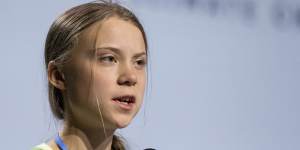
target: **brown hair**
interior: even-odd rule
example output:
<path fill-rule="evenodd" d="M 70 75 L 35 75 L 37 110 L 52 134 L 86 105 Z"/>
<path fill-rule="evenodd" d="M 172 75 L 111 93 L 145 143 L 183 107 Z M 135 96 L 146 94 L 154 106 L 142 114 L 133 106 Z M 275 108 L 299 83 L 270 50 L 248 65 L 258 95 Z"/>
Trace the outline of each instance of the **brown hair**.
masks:
<path fill-rule="evenodd" d="M 77 45 L 77 38 L 81 31 L 85 29 L 94 23 L 115 16 L 123 20 L 129 21 L 134 25 L 139 28 L 143 36 L 147 53 L 147 42 L 146 35 L 142 26 L 138 19 L 131 11 L 117 3 L 109 2 L 102 0 L 100 0 L 76 6 L 68 10 L 56 19 L 53 23 L 50 28 L 46 39 L 45 48 L 45 57 L 46 71 L 48 68 L 48 63 L 53 60 L 55 60 L 55 63 L 58 68 L 62 68 L 65 63 L 67 63 L 69 57 L 72 49 Z M 56 118 L 60 119 L 64 119 L 64 100 L 61 91 L 48 82 L 48 90 L 50 107 L 52 112 Z M 116 150 L 121 149 L 119 150 L 125 149 L 123 142 L 114 134 L 112 146 L 112 149 Z"/>

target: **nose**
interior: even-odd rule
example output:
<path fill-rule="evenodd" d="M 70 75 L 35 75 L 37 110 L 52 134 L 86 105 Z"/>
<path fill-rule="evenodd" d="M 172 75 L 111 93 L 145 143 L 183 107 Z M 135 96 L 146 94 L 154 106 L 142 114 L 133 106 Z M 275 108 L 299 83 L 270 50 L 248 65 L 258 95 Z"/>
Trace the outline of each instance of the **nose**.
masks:
<path fill-rule="evenodd" d="M 134 70 L 135 69 L 133 69 L 129 66 L 122 66 L 121 70 L 120 68 L 121 71 L 120 76 L 119 76 L 117 81 L 118 85 L 132 86 L 136 85 L 137 81 L 137 76 Z"/>

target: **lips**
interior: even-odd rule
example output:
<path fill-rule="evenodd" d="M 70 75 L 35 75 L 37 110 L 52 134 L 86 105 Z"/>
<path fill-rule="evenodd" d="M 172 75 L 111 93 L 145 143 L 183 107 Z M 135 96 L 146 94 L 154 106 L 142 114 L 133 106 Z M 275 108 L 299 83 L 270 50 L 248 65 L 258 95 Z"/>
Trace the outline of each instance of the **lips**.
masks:
<path fill-rule="evenodd" d="M 131 103 L 135 103 L 135 97 L 130 95 L 126 95 L 124 96 L 120 96 L 112 98 L 112 100 L 117 101 L 124 103 L 130 104 Z"/>
<path fill-rule="evenodd" d="M 129 95 L 124 95 L 120 96 L 114 97 L 111 99 L 121 108 L 127 110 L 131 110 L 133 108 L 133 104 L 137 101 L 136 100 L 135 96 Z"/>

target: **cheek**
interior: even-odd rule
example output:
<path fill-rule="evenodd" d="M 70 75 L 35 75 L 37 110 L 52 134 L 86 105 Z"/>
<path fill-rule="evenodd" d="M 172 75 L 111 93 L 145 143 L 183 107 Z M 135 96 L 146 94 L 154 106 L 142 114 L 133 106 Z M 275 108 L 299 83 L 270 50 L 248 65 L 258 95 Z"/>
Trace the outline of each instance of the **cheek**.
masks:
<path fill-rule="evenodd" d="M 93 83 L 93 72 L 93 67 L 91 63 L 88 59 L 84 59 L 81 57 L 77 57 L 75 58 L 74 58 L 67 70 L 68 72 L 67 89 L 67 93 L 71 100 L 71 103 L 73 103 L 73 105 L 80 105 L 84 107 L 88 107 L 91 108 L 94 104 L 93 100 L 92 99 L 94 98 L 92 94 L 93 92 L 93 87 L 92 89 Z"/>
<path fill-rule="evenodd" d="M 137 93 L 139 96 L 139 103 L 138 108 L 139 110 L 142 104 L 144 99 L 145 91 L 147 83 L 147 80 L 146 73 L 141 73 L 139 79 L 139 84 L 137 88 L 139 89 L 137 89 L 138 93 Z"/>
<path fill-rule="evenodd" d="M 116 73 L 114 73 L 114 71 L 101 70 L 97 71 L 97 69 L 94 73 L 94 77 L 92 83 L 94 87 L 93 87 L 97 93 L 99 92 L 103 94 L 104 94 L 110 90 L 114 90 L 112 88 L 115 86 L 116 82 Z"/>
<path fill-rule="evenodd" d="M 72 102 L 72 103 L 81 105 L 85 106 L 86 105 L 92 105 L 89 103 L 93 103 L 89 100 L 91 89 L 91 84 L 92 80 L 91 75 L 91 71 L 87 69 L 78 69 L 78 70 L 71 74 L 67 82 L 68 82 L 67 93 L 70 98 Z"/>
<path fill-rule="evenodd" d="M 142 91 L 144 95 L 144 93 L 145 89 L 147 85 L 147 73 L 144 72 L 140 74 L 140 82 L 139 80 L 140 84 L 140 88 Z"/>

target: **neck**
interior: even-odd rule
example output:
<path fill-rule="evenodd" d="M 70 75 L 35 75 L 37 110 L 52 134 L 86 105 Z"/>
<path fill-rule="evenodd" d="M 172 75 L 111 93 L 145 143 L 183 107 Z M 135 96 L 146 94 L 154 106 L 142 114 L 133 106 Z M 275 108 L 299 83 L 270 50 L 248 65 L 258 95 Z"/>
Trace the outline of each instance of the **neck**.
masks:
<path fill-rule="evenodd" d="M 111 150 L 112 142 L 113 138 L 114 130 L 106 130 L 106 136 L 104 135 L 103 130 L 102 128 L 91 129 L 89 128 L 83 128 L 67 122 L 65 122 L 63 131 L 61 134 L 61 136 L 68 147 L 68 149 L 92 150 Z"/>

